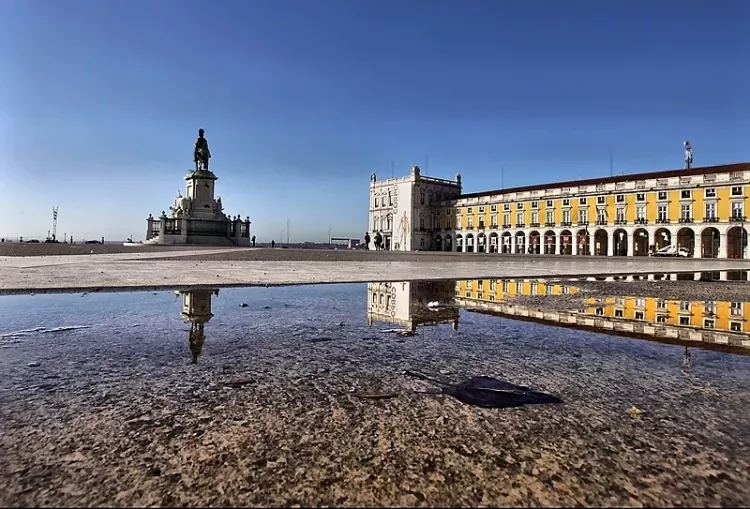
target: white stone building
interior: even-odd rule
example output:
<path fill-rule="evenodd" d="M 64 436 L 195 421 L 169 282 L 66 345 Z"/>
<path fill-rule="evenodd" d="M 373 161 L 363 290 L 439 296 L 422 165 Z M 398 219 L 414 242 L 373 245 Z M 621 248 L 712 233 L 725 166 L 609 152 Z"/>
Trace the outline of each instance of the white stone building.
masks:
<path fill-rule="evenodd" d="M 410 251 L 428 250 L 432 249 L 434 210 L 435 206 L 440 202 L 457 198 L 461 192 L 461 175 L 457 173 L 455 181 L 423 176 L 418 166 L 413 166 L 408 176 L 378 181 L 375 173 L 371 174 L 368 231 L 371 236 L 369 249 L 375 249 L 375 238 L 377 233 L 381 233 L 383 250 Z"/>

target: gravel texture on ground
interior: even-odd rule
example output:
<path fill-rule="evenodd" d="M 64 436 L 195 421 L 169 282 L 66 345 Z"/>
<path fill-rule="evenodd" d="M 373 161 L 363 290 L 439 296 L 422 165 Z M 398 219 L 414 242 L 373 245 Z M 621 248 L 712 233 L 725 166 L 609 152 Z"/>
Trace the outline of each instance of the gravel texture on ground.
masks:
<path fill-rule="evenodd" d="M 520 296 L 511 298 L 513 302 L 529 307 L 560 311 L 570 311 L 586 307 L 585 299 L 594 298 L 619 297 L 657 297 L 665 300 L 690 301 L 729 301 L 750 302 L 750 282 L 746 281 L 625 281 L 602 282 L 598 281 L 570 281 L 560 280 L 561 284 L 577 287 L 582 291 L 576 294 L 567 294 L 555 296 Z"/>
<path fill-rule="evenodd" d="M 102 254 L 165 252 L 166 255 L 170 252 L 199 249 L 217 249 L 217 246 L 160 246 L 156 245 L 136 246 L 125 246 L 121 244 L 94 244 L 34 243 L 5 242 L 0 244 L 0 256 L 52 256 Z"/>
<path fill-rule="evenodd" d="M 365 285 L 227 290 L 214 300 L 214 317 L 206 326 L 206 340 L 199 363 L 190 365 L 185 325 L 179 317 L 180 305 L 169 294 L 140 295 L 140 308 L 120 295 L 86 295 L 101 313 L 112 313 L 113 324 L 53 334 L 19 336 L 0 354 L 0 506 L 295 506 L 649 506 L 742 507 L 750 498 L 749 359 L 693 349 L 691 369 L 683 371 L 683 348 L 543 326 L 467 313 L 456 334 L 449 325 L 420 328 L 412 338 L 382 333 L 388 324 L 365 327 Z M 470 407 L 450 397 L 415 393 L 435 389 L 429 384 L 402 375 L 407 368 L 456 381 L 472 375 L 488 375 L 559 396 L 565 403 L 498 410 Z M 69 299 L 55 308 L 62 314 L 75 296 L 43 296 Z M 359 397 L 366 393 L 383 395 L 382 400 Z"/>

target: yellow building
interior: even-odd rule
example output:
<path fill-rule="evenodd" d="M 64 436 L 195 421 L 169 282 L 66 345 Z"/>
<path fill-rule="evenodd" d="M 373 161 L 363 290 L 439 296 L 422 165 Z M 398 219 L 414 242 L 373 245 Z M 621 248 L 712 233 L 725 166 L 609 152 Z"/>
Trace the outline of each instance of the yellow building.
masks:
<path fill-rule="evenodd" d="M 432 237 L 421 248 L 441 251 L 624 256 L 647 256 L 651 251 L 670 245 L 683 246 L 693 257 L 750 258 L 747 239 L 746 211 L 750 206 L 750 162 L 726 165 L 626 175 L 528 186 L 453 196 L 432 206 L 429 228 Z"/>
<path fill-rule="evenodd" d="M 526 306 L 522 302 L 514 301 L 513 297 L 570 294 L 577 294 L 580 290 L 574 286 L 542 281 L 522 280 L 486 279 L 456 282 L 456 302 L 460 308 L 519 318 L 529 318 L 537 320 L 643 337 L 649 336 L 658 339 L 717 344 L 740 348 L 750 352 L 750 301 L 677 301 L 648 297 L 614 297 L 602 299 L 591 298 L 585 299 L 583 310 L 547 311 Z"/>

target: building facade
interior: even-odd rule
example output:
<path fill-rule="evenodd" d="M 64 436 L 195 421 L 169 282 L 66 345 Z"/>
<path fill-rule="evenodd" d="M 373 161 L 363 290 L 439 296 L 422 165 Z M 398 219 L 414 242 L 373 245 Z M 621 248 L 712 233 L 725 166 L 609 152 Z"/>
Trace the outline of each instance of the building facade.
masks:
<path fill-rule="evenodd" d="M 580 295 L 580 288 L 571 283 L 538 280 L 506 279 L 481 279 L 477 280 L 457 280 L 413 283 L 403 282 L 369 283 L 367 287 L 367 316 L 370 327 L 375 323 L 401 326 L 412 333 L 423 327 L 439 326 L 450 323 L 457 330 L 461 312 L 475 312 L 508 318 L 532 321 L 680 345 L 729 350 L 738 353 L 750 354 L 750 302 L 745 299 L 738 301 L 669 300 L 652 297 L 627 297 L 581 298 L 581 309 L 558 310 L 540 308 L 538 304 L 527 306 L 522 298 L 549 295 Z M 650 274 L 641 277 L 651 280 L 697 278 L 704 275 L 698 274 Z M 735 274 L 723 273 L 718 280 L 748 279 L 750 271 Z M 627 281 L 635 276 L 624 276 Z"/>
<path fill-rule="evenodd" d="M 432 223 L 432 215 L 441 202 L 457 199 L 461 192 L 461 175 L 457 173 L 455 181 L 422 176 L 419 166 L 412 166 L 409 176 L 378 181 L 374 172 L 371 176 L 370 183 L 369 230 L 372 234 L 369 248 L 374 250 L 376 233 L 380 233 L 382 238 L 382 248 L 386 250 L 405 251 L 428 250 L 434 244 L 434 233 Z"/>
<path fill-rule="evenodd" d="M 747 212 L 750 207 L 750 163 L 735 164 L 626 175 L 521 187 L 460 195 L 461 185 L 460 174 L 454 182 L 420 176 L 417 168 L 408 179 L 392 179 L 378 183 L 372 178 L 370 190 L 370 230 L 385 231 L 374 206 L 376 193 L 382 202 L 383 191 L 403 185 L 404 191 L 412 197 L 419 181 L 439 180 L 450 191 L 447 199 L 441 192 L 440 201 L 412 203 L 412 211 L 407 201 L 401 204 L 405 214 L 420 217 L 420 236 L 409 243 L 399 243 L 401 250 L 430 250 L 468 252 L 619 256 L 644 256 L 663 247 L 674 245 L 684 248 L 694 257 L 749 258 Z"/>

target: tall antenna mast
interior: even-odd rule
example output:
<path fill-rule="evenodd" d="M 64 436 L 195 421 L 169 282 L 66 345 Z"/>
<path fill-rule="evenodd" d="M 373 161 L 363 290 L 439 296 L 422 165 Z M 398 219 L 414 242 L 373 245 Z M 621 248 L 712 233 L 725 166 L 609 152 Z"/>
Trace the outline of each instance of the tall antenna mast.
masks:
<path fill-rule="evenodd" d="M 53 241 L 56 239 L 57 217 L 58 219 L 58 208 L 57 206 L 53 206 L 53 221 L 52 234 L 51 238 Z"/>

